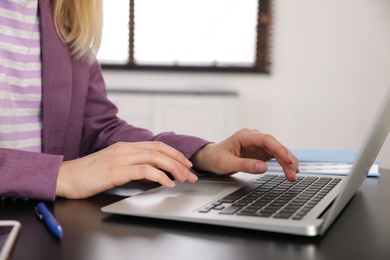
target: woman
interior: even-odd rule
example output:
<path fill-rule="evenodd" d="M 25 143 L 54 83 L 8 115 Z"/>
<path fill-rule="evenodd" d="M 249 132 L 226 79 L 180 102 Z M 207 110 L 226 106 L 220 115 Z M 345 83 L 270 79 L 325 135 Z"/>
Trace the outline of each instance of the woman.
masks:
<path fill-rule="evenodd" d="M 212 172 L 218 174 L 232 174 L 239 171 L 254 173 L 264 173 L 267 169 L 265 161 L 274 157 L 281 165 L 288 180 L 293 181 L 298 170 L 297 158 L 273 137 L 255 130 L 242 129 L 220 143 L 212 143 L 196 137 L 164 133 L 154 135 L 148 130 L 129 125 L 116 117 L 117 109 L 107 98 L 103 77 L 95 56 L 100 44 L 102 25 L 102 3 L 97 0 L 7 0 L 0 2 L 0 25 L 7 28 L 0 36 L 0 55 L 0 71 L 4 76 L 0 83 L 1 105 L 0 137 L 0 196 L 32 199 L 53 200 L 58 196 L 66 198 L 85 198 L 134 180 L 148 179 L 171 189 L 175 183 L 163 172 L 169 172 L 176 181 L 195 183 L 197 179 L 196 172 Z M 12 64 L 25 64 L 18 67 Z"/>

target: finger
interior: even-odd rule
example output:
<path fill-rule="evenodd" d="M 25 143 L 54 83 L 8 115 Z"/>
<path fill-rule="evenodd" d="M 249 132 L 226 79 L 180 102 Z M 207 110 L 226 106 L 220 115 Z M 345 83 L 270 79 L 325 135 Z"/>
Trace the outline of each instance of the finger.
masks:
<path fill-rule="evenodd" d="M 182 182 L 187 181 L 192 183 L 196 182 L 197 178 L 194 174 L 190 172 L 190 170 L 175 159 L 170 157 L 163 153 L 156 151 L 143 151 L 135 154 L 132 154 L 127 157 L 127 161 L 128 165 L 141 165 L 146 164 L 161 170 L 169 172 L 173 177 L 176 181 Z"/>
<path fill-rule="evenodd" d="M 151 151 L 158 151 L 162 153 L 168 157 L 182 164 L 187 168 L 191 168 L 193 165 L 181 152 L 172 147 L 168 145 L 158 141 L 153 141 L 155 142 L 144 142 L 138 143 L 136 144 L 140 146 L 144 149 L 148 149 Z M 184 170 L 179 171 L 175 171 L 169 170 L 165 168 L 161 168 L 171 173 L 176 180 L 181 182 L 186 181 L 193 183 L 195 183 L 198 179 L 198 178 L 195 174 L 190 171 Z"/>
<path fill-rule="evenodd" d="M 150 181 L 159 183 L 165 187 L 169 188 L 173 188 L 175 186 L 175 182 L 170 179 L 165 173 L 149 165 L 134 165 L 131 167 L 131 171 L 126 171 L 126 175 L 128 176 L 129 181 L 134 180 L 148 180 Z"/>
<path fill-rule="evenodd" d="M 290 165 L 293 167 L 295 167 L 295 169 L 298 173 L 299 169 L 298 168 L 299 162 L 297 158 L 290 150 L 285 147 L 282 147 L 282 149 L 278 149 L 276 152 L 275 157 L 276 158 L 280 160 L 280 162 L 285 164 Z"/>
<path fill-rule="evenodd" d="M 292 182 L 296 181 L 296 173 L 300 172 L 299 171 L 299 167 L 298 164 L 299 164 L 298 160 L 295 156 L 295 155 L 290 152 L 287 148 L 285 148 L 278 151 L 277 152 L 275 157 L 279 164 L 281 165 L 287 179 Z"/>
<path fill-rule="evenodd" d="M 231 154 L 227 154 L 224 159 L 223 163 L 220 165 L 223 165 L 221 169 L 220 168 L 220 173 L 227 173 L 229 174 L 237 172 L 257 173 L 262 173 L 266 172 L 268 168 L 267 164 L 263 161 L 255 159 L 238 157 Z"/>
<path fill-rule="evenodd" d="M 298 166 L 298 160 L 294 154 L 288 149 L 280 143 L 277 139 L 272 136 L 268 135 L 266 135 L 264 139 L 264 146 L 266 150 L 268 150 L 271 155 L 282 165 L 290 165 L 292 169 L 296 172 L 298 172 L 299 171 Z"/>
<path fill-rule="evenodd" d="M 193 166 L 192 164 L 181 152 L 174 148 L 164 143 L 156 141 L 152 141 L 154 142 L 145 142 L 131 143 L 134 144 L 135 148 L 152 151 L 158 151 L 173 159 L 174 159 L 182 164 L 188 168 L 190 168 Z"/>
<path fill-rule="evenodd" d="M 297 173 L 293 168 L 292 170 L 291 166 L 281 165 L 286 178 L 288 180 L 292 182 L 295 182 L 296 180 L 296 173 Z"/>
<path fill-rule="evenodd" d="M 263 147 L 265 151 L 275 158 L 282 167 L 286 177 L 290 181 L 296 181 L 296 173 L 299 172 L 298 160 L 293 153 L 292 153 L 275 138 L 271 135 L 263 134 L 257 131 L 252 130 L 252 134 L 262 135 L 262 138 L 251 138 L 248 140 L 253 140 L 253 142 L 258 142 L 254 145 L 258 145 L 258 147 Z"/>
<path fill-rule="evenodd" d="M 275 153 L 274 157 L 280 160 L 280 162 L 289 165 L 293 165 L 297 167 L 298 165 L 298 160 L 294 154 L 285 147 L 283 146 L 281 147 L 275 151 Z"/>

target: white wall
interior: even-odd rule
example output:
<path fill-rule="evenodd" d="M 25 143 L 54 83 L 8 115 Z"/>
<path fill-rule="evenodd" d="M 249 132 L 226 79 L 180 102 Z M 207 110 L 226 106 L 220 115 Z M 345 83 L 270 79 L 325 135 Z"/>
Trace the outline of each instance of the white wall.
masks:
<path fill-rule="evenodd" d="M 215 89 L 237 90 L 240 96 L 239 107 L 239 128 L 244 127 L 254 128 L 272 134 L 289 147 L 357 149 L 378 106 L 378 102 L 390 84 L 390 0 L 275 0 L 274 5 L 274 23 L 272 41 L 273 46 L 272 55 L 273 66 L 271 75 L 244 74 L 176 73 L 158 72 L 120 72 L 104 71 L 107 88 L 188 89 L 194 90 Z M 390 137 L 380 152 L 379 158 L 384 167 L 390 168 Z"/>

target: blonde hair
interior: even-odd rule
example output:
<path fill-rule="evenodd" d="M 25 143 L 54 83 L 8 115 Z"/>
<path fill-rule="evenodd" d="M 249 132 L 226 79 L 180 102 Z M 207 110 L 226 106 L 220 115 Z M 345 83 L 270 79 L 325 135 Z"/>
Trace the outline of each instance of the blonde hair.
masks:
<path fill-rule="evenodd" d="M 62 40 L 69 45 L 72 55 L 77 59 L 92 61 L 95 60 L 97 52 L 98 52 L 101 42 L 103 19 L 102 0 L 52 0 L 52 5 L 54 21 L 57 31 Z"/>

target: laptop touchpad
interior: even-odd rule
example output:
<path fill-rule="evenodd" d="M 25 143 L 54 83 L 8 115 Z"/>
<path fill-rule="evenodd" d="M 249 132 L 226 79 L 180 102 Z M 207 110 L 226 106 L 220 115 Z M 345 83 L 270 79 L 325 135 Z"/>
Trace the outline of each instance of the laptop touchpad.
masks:
<path fill-rule="evenodd" d="M 232 183 L 216 182 L 204 182 L 195 184 L 185 183 L 176 183 L 175 187 L 171 189 L 163 187 L 156 188 L 126 199 L 111 206 L 106 209 L 109 212 L 113 210 L 131 215 L 158 215 L 173 214 L 181 212 L 187 212 L 195 210 L 196 208 L 204 206 L 215 198 L 216 199 L 220 197 L 222 192 L 228 194 L 232 188 Z"/>
<path fill-rule="evenodd" d="M 195 195 L 198 196 L 204 196 L 209 197 L 215 195 L 228 188 L 232 188 L 232 183 L 216 182 L 204 182 L 192 184 L 186 182 L 184 183 L 176 183 L 175 187 L 170 189 L 162 187 L 155 189 L 151 190 L 143 195 L 157 193 L 161 196 L 176 197 L 185 197 L 189 196 L 191 197 Z"/>

